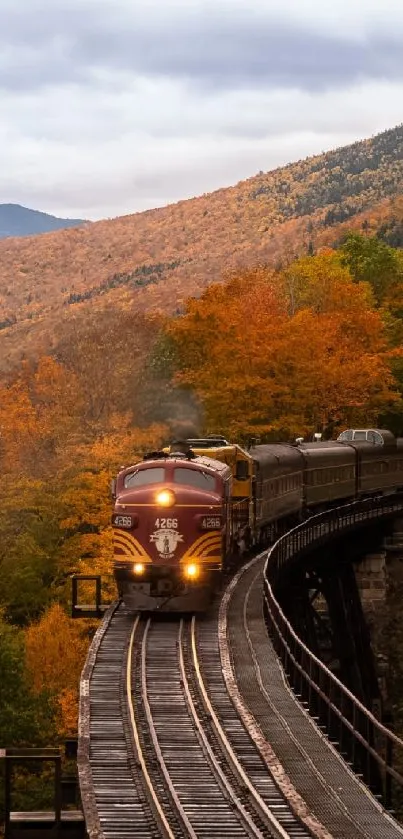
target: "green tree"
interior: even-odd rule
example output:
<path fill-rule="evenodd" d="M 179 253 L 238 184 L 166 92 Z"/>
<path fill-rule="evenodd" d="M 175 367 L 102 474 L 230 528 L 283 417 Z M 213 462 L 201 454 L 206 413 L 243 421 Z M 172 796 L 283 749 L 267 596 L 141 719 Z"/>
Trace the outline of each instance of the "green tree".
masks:
<path fill-rule="evenodd" d="M 25 648 L 23 631 L 11 625 L 5 621 L 4 617 L 0 612 L 0 744 L 2 748 L 23 745 L 43 745 L 53 738 L 55 731 L 53 725 L 53 710 L 48 702 L 39 702 L 30 689 L 25 666 Z"/>
<path fill-rule="evenodd" d="M 403 275 L 403 260 L 401 251 L 391 247 L 375 236 L 364 236 L 355 232 L 350 232 L 341 244 L 341 262 L 347 266 L 355 282 L 367 282 L 371 285 L 377 304 L 383 304 L 394 301 L 399 288 L 402 289 Z"/>
<path fill-rule="evenodd" d="M 21 626 L 40 615 L 41 611 L 47 606 L 54 595 L 52 588 L 58 575 L 58 555 L 63 536 L 59 521 L 63 514 L 55 483 L 46 483 L 5 475 L 0 493 L 0 608 L 4 609 L 8 619 Z"/>

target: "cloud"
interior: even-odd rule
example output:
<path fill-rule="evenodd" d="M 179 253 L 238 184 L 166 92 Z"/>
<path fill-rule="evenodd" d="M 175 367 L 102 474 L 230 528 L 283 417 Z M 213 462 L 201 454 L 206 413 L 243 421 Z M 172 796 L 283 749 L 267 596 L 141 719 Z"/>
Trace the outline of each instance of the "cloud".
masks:
<path fill-rule="evenodd" d="M 334 25 L 334 11 L 327 8 L 324 27 L 323 6 L 320 2 L 273 4 L 252 0 L 250 4 L 226 0 L 180 3 L 165 0 L 139 0 L 136 4 L 69 0 L 57 0 L 46 6 L 42 0 L 15 0 L 8 5 L 7 0 L 0 13 L 1 73 L 3 88 L 18 90 L 31 90 L 51 84 L 74 83 L 95 85 L 99 68 L 112 72 L 125 72 L 137 76 L 165 77 L 184 80 L 201 87 L 232 89 L 246 88 L 251 85 L 288 86 L 311 90 L 338 87 L 363 77 L 398 79 L 403 77 L 401 54 L 402 10 L 389 29 L 377 26 L 372 6 L 361 8 L 361 28 L 348 26 L 350 4 L 345 4 L 344 29 Z"/>
<path fill-rule="evenodd" d="M 61 215 L 97 218 L 158 206 L 236 182 L 256 172 L 368 136 L 402 121 L 403 67 L 400 44 L 403 33 L 403 6 L 394 0 L 340 0 L 332 4 L 317 0 L 249 0 L 135 0 L 54 0 L 50 5 L 41 0 L 3 0 L 0 7 L 0 152 L 0 201 L 13 201 Z"/>

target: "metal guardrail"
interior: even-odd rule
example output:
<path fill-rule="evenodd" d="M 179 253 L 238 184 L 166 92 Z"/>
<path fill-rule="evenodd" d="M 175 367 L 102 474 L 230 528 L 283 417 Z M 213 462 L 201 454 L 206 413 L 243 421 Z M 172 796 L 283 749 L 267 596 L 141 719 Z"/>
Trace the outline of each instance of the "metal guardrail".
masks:
<path fill-rule="evenodd" d="M 403 511 L 403 492 L 392 496 L 362 500 L 315 515 L 280 538 L 269 550 L 264 572 L 264 607 L 268 630 L 292 688 L 301 700 L 307 704 L 311 713 L 338 748 L 375 793 L 382 795 L 386 807 L 391 807 L 395 788 L 403 789 L 403 741 L 381 723 L 310 650 L 297 635 L 278 604 L 275 595 L 288 564 L 318 545 L 381 517 L 391 517 Z"/>

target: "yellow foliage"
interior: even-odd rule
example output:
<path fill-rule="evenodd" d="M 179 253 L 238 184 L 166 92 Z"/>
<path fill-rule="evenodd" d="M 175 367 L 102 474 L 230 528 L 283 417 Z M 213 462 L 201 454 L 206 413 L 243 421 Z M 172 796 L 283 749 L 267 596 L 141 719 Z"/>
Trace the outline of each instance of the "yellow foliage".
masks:
<path fill-rule="evenodd" d="M 77 731 L 78 710 L 79 695 L 77 689 L 65 688 L 60 693 L 57 700 L 59 708 L 60 718 L 59 735 L 66 737 L 74 735 Z"/>

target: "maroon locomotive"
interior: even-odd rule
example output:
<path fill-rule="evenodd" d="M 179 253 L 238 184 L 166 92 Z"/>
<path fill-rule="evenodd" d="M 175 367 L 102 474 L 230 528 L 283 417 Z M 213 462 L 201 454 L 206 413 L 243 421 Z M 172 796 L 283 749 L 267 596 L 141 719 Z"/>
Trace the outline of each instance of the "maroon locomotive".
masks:
<path fill-rule="evenodd" d="M 278 533 L 278 524 L 288 526 L 319 509 L 356 498 L 394 492 L 403 488 L 403 439 L 396 439 L 390 431 L 382 429 L 349 429 L 336 441 L 256 445 L 246 451 L 220 437 L 184 441 L 182 450 L 170 453 L 170 449 L 144 457 L 143 461 L 120 472 L 116 481 L 114 514 L 112 520 L 114 532 L 114 571 L 120 595 L 128 606 L 136 610 L 199 611 L 206 609 L 219 580 L 222 569 L 250 548 L 266 545 Z"/>
<path fill-rule="evenodd" d="M 141 462 L 122 470 L 118 475 L 114 489 L 115 505 L 112 520 L 114 532 L 114 573 L 120 595 L 128 607 L 135 610 L 188 611 L 202 611 L 206 609 L 220 578 L 220 573 L 230 552 L 231 538 L 231 517 L 232 475 L 230 467 L 219 461 L 180 452 L 171 453 L 157 452 L 149 455 Z"/>

